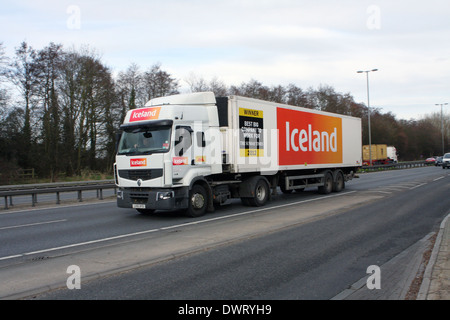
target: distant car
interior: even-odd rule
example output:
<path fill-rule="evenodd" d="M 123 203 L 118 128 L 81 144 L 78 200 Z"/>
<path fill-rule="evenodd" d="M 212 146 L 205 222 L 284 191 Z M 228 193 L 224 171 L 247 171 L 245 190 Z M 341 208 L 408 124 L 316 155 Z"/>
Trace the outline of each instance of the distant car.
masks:
<path fill-rule="evenodd" d="M 446 153 L 443 157 L 443 161 L 442 165 L 443 169 L 449 168 L 450 166 L 450 153 Z"/>
<path fill-rule="evenodd" d="M 429 157 L 431 158 L 428 158 L 424 161 L 428 164 L 435 164 L 436 160 L 434 157 Z"/>
<path fill-rule="evenodd" d="M 443 162 L 443 157 L 437 157 L 436 159 L 435 166 L 442 166 Z"/>

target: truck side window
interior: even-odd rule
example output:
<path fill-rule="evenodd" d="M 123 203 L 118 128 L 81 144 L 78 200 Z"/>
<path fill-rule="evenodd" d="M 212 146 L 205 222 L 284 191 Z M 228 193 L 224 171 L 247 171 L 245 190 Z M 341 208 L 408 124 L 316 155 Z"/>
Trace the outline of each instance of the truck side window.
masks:
<path fill-rule="evenodd" d="M 191 127 L 187 126 L 177 126 L 175 130 L 175 153 L 177 156 L 181 156 L 191 147 L 192 143 L 192 139 L 191 134 L 193 131 Z"/>

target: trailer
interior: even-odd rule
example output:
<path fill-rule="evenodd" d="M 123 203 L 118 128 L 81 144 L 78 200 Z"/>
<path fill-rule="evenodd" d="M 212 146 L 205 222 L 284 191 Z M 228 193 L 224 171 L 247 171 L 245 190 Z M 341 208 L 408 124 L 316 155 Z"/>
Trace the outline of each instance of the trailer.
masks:
<path fill-rule="evenodd" d="M 398 162 L 398 156 L 397 149 L 393 146 L 389 146 L 385 144 L 374 144 L 370 145 L 363 145 L 363 165 L 370 165 L 370 163 L 373 165 L 378 165 L 389 164 Z"/>
<path fill-rule="evenodd" d="M 120 129 L 116 159 L 114 166 L 115 182 L 118 186 L 117 205 L 124 208 L 133 208 L 142 213 L 151 213 L 157 210 L 185 209 L 187 216 L 197 217 L 214 210 L 214 205 L 223 205 L 233 198 L 240 198 L 245 206 L 264 206 L 276 192 L 290 193 L 312 187 L 317 188 L 320 193 L 326 194 L 343 190 L 347 181 L 351 180 L 362 163 L 361 119 L 347 116 L 237 96 L 216 97 L 212 91 L 163 97 L 152 99 L 143 107 L 129 111 Z"/>

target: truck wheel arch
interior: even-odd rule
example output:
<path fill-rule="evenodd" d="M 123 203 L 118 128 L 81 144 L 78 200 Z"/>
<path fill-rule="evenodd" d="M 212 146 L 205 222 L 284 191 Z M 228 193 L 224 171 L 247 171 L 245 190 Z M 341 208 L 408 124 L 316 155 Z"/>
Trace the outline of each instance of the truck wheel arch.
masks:
<path fill-rule="evenodd" d="M 330 170 L 327 170 L 323 171 L 323 179 L 322 177 L 323 186 L 318 187 L 318 190 L 320 194 L 328 194 L 332 192 L 334 183 L 334 176 L 332 171 Z"/>
<path fill-rule="evenodd" d="M 193 179 L 189 187 L 189 195 L 194 186 L 196 185 L 200 185 L 206 190 L 207 196 L 207 207 L 206 211 L 209 212 L 214 212 L 213 198 L 213 194 L 212 189 L 210 185 L 206 179 L 202 176 L 200 176 Z"/>
<path fill-rule="evenodd" d="M 258 175 L 249 178 L 245 180 L 240 184 L 239 189 L 239 194 L 241 198 L 247 200 L 242 200 L 245 205 L 258 206 L 263 206 L 266 202 L 270 200 L 271 194 L 270 190 L 271 185 L 266 177 Z M 265 189 L 265 195 L 263 201 L 259 201 L 255 193 L 257 186 L 263 182 Z"/>

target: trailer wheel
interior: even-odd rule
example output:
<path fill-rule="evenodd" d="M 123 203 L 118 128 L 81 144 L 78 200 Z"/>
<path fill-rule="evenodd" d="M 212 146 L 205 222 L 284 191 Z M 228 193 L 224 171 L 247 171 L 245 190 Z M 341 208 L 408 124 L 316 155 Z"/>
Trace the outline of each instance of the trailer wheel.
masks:
<path fill-rule="evenodd" d="M 333 190 L 333 176 L 331 172 L 332 171 L 326 171 L 324 175 L 324 185 L 319 187 L 318 188 L 319 193 L 324 194 L 328 194 L 332 192 Z"/>
<path fill-rule="evenodd" d="M 344 177 L 342 171 L 338 170 L 335 174 L 333 185 L 333 192 L 341 192 L 345 187 L 345 182 Z"/>
<path fill-rule="evenodd" d="M 205 214 L 208 204 L 208 197 L 207 192 L 205 188 L 199 184 L 195 184 L 192 188 L 189 193 L 189 201 L 188 208 L 186 214 L 191 217 L 199 217 Z"/>
<path fill-rule="evenodd" d="M 264 206 L 267 202 L 269 198 L 270 192 L 270 188 L 265 179 L 260 178 L 262 179 L 257 180 L 254 190 L 254 195 L 252 198 L 248 198 L 248 201 L 251 206 Z"/>

